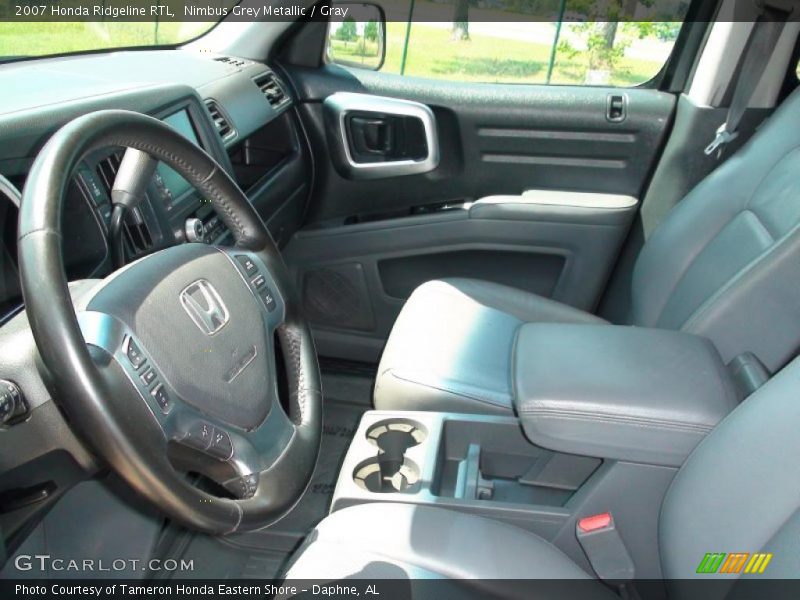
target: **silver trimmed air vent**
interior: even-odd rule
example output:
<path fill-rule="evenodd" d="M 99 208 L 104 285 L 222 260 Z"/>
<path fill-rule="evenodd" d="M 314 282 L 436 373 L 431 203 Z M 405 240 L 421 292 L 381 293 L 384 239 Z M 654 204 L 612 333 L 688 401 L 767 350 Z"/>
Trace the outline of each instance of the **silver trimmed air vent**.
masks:
<path fill-rule="evenodd" d="M 227 141 L 235 137 L 236 133 L 232 126 L 231 126 L 228 118 L 224 114 L 215 100 L 206 100 L 205 104 L 214 123 L 216 129 L 223 141 Z"/>
<path fill-rule="evenodd" d="M 140 207 L 136 207 L 126 213 L 122 226 L 123 242 L 127 256 L 131 258 L 144 254 L 154 247 L 154 242 L 149 225 L 146 221 Z M 113 153 L 98 163 L 96 171 L 109 199 L 111 196 L 111 192 L 116 175 L 122 160 L 122 151 Z"/>
<path fill-rule="evenodd" d="M 280 108 L 288 103 L 290 99 L 285 90 L 283 85 L 274 73 L 269 72 L 257 77 L 254 81 L 262 93 L 273 108 L 276 109 Z"/>

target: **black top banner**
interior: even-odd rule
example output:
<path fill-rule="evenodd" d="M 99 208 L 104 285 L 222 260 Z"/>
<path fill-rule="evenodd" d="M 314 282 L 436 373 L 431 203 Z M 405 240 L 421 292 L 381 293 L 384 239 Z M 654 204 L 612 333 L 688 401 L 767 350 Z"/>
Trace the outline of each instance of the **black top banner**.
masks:
<path fill-rule="evenodd" d="M 159 22 L 163 23 L 237 21 L 242 22 L 259 21 L 336 20 L 345 21 L 365 6 L 364 2 L 296 0 L 21 0 L 0 0 L 0 22 Z M 469 15 L 469 21 L 492 22 L 561 22 L 570 23 L 593 22 L 679 22 L 708 19 L 710 5 L 716 6 L 716 0 L 369 0 L 366 4 L 378 5 L 389 22 L 426 22 L 452 22 L 455 15 Z M 758 4 L 727 14 L 718 15 L 719 19 L 727 21 L 754 21 L 758 15 Z M 794 10 L 789 19 L 800 19 L 800 10 Z"/>

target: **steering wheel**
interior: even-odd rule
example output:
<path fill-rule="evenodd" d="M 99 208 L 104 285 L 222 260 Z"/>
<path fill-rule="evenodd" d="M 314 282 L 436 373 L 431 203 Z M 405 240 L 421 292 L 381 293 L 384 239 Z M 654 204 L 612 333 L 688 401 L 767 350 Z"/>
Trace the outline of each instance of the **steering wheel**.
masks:
<path fill-rule="evenodd" d="M 34 162 L 24 191 L 19 222 L 19 267 L 25 306 L 49 388 L 82 436 L 126 482 L 170 517 L 188 526 L 217 535 L 261 528 L 283 516 L 302 495 L 310 479 L 319 452 L 322 398 L 318 364 L 310 331 L 301 314 L 298 299 L 286 267 L 268 231 L 243 193 L 211 156 L 159 120 L 133 112 L 106 109 L 83 116 L 65 125 L 50 139 Z M 216 247 L 198 243 L 184 244 L 156 252 L 119 270 L 101 282 L 87 300 L 73 304 L 65 274 L 60 233 L 65 190 L 79 161 L 91 150 L 113 146 L 136 148 L 169 165 L 204 195 L 233 234 L 235 247 Z M 187 471 L 213 480 L 205 487 L 219 493 L 203 491 L 188 480 Z M 279 384 L 279 364 L 286 374 Z"/>

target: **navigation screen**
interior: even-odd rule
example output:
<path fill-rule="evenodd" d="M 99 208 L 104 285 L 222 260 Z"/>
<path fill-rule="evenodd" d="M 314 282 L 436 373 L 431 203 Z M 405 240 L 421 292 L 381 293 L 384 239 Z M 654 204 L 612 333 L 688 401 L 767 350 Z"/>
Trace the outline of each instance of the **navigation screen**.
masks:
<path fill-rule="evenodd" d="M 172 210 L 184 194 L 192 188 L 184 178 L 171 168 L 160 162 L 156 170 L 155 183 L 159 187 L 165 202 L 165 206 L 168 211 Z M 184 109 L 164 118 L 163 121 L 192 142 L 199 146 L 198 140 L 187 111 Z"/>

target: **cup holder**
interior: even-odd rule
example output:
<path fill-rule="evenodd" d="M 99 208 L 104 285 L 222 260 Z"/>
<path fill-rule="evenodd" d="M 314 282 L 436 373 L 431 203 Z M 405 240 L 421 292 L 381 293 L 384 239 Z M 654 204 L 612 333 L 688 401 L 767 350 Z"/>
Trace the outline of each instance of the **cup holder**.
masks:
<path fill-rule="evenodd" d="M 420 476 L 420 468 L 406 456 L 407 450 L 422 443 L 428 435 L 426 429 L 418 422 L 403 418 L 394 418 L 380 421 L 369 428 L 366 433 L 366 438 L 377 447 L 377 455 L 362 461 L 353 472 L 353 477 L 356 484 L 368 491 L 376 493 L 413 493 L 419 490 Z"/>
<path fill-rule="evenodd" d="M 380 453 L 396 456 L 402 456 L 410 448 L 422 443 L 427 436 L 427 430 L 419 423 L 409 419 L 397 418 L 380 421 L 369 428 L 366 433 L 367 439 L 379 448 Z"/>
<path fill-rule="evenodd" d="M 419 489 L 420 473 L 418 466 L 412 461 L 406 458 L 399 460 L 387 458 L 383 455 L 368 459 L 359 464 L 354 471 L 353 476 L 355 483 L 366 490 L 375 493 L 414 493 Z"/>

